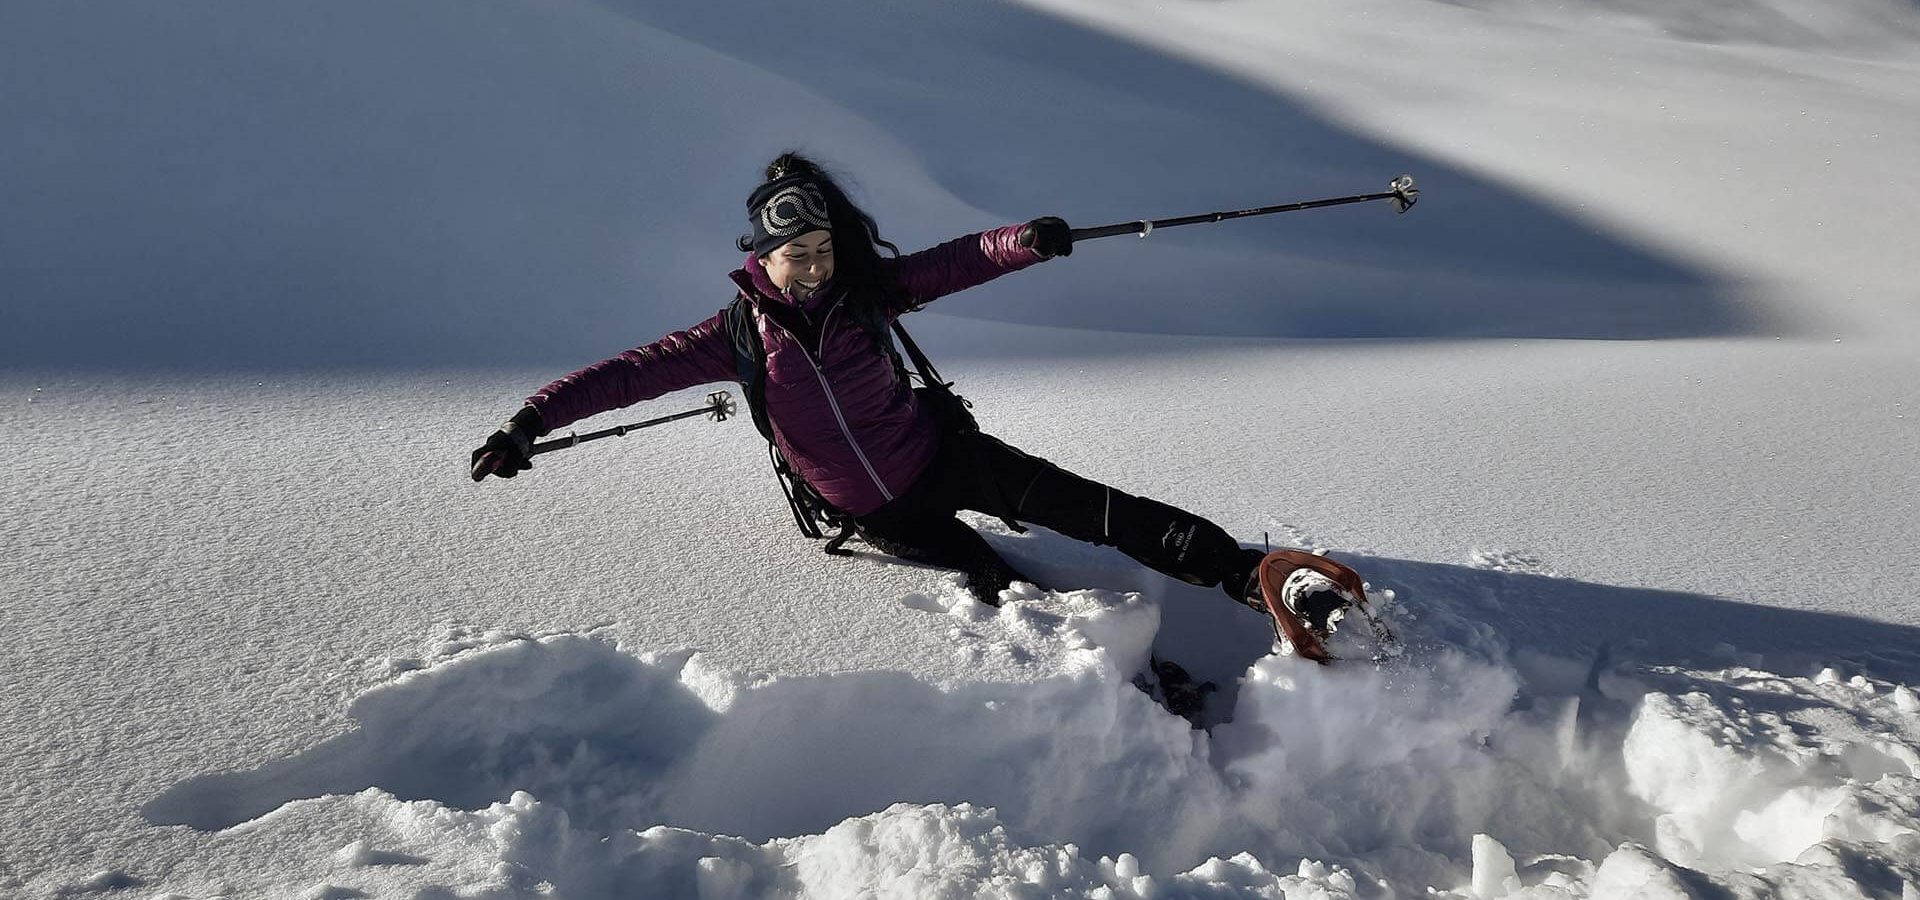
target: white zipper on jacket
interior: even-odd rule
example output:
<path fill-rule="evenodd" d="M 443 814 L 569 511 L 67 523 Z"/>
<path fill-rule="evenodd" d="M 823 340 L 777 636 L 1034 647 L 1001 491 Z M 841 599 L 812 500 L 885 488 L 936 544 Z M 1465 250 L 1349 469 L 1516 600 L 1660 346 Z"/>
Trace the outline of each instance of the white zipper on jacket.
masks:
<path fill-rule="evenodd" d="M 894 496 L 877 474 L 854 437 L 820 365 L 815 360 L 813 356 L 805 351 L 804 344 L 778 321 L 768 318 L 770 322 L 800 346 L 802 354 L 808 361 L 819 381 L 831 409 L 844 436 L 865 470 L 881 493 L 886 501 L 893 501 Z M 820 347 L 823 354 L 827 323 L 840 306 L 837 302 L 822 319 Z"/>

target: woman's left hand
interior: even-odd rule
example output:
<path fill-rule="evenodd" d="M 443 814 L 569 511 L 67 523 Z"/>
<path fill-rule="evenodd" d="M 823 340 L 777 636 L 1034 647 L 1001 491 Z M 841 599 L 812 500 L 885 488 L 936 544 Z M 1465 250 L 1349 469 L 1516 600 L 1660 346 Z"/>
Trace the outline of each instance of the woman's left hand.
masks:
<path fill-rule="evenodd" d="M 1017 237 L 1020 245 L 1034 250 L 1046 258 L 1070 256 L 1073 248 L 1073 241 L 1068 223 L 1059 217 L 1045 216 L 1031 221 L 1023 226 Z"/>
<path fill-rule="evenodd" d="M 481 481 L 489 474 L 502 478 L 513 478 L 520 472 L 531 468 L 532 444 L 534 438 L 545 433 L 538 409 L 527 404 L 489 437 L 485 444 L 472 452 L 470 474 L 474 481 Z"/>

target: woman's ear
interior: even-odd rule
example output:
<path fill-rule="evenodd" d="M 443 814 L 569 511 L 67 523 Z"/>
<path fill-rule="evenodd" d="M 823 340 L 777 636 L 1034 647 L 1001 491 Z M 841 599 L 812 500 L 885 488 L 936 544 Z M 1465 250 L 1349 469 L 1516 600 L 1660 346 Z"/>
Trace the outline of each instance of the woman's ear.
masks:
<path fill-rule="evenodd" d="M 769 260 L 762 257 L 756 257 L 756 261 L 764 268 L 768 268 L 769 264 Z"/>

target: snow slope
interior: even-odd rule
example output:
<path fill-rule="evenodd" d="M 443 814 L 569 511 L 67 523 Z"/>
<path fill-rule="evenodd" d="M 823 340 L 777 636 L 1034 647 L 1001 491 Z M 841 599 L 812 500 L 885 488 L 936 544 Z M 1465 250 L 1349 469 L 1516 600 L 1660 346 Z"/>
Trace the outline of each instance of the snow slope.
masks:
<path fill-rule="evenodd" d="M 850 4 L 786 6 L 180 4 L 107 13 L 31 0 L 0 9 L 0 104 L 1 433 L 17 438 L 0 515 L 0 767 L 12 789 L 0 827 L 0 896 L 1028 896 L 1909 897 L 1920 891 L 1920 683 L 1912 292 L 1904 260 L 1917 235 L 1899 202 L 1915 137 L 1914 8 L 1898 2 L 1535 5 L 1431 2 L 906 4 L 883 16 Z M 514 483 L 467 483 L 464 454 L 526 392 L 559 372 L 709 313 L 754 168 L 790 142 L 840 162 L 903 247 L 1051 211 L 1081 224 L 1366 189 L 1411 170 L 1429 193 L 1409 217 L 1356 208 L 1103 242 L 917 315 L 916 329 L 999 434 L 1081 472 L 1210 514 L 1248 542 L 1328 547 L 1366 572 L 1414 649 L 1402 665 L 1317 668 L 1274 650 L 1249 612 L 1058 536 L 982 529 L 1052 590 L 1025 589 L 997 611 L 967 601 L 953 576 L 871 557 L 832 561 L 789 531 L 751 429 L 688 423 L 549 458 Z M 1218 685 L 1201 732 L 1132 684 L 1150 647 Z M 1298 407 L 1342 408 L 1342 421 L 1301 429 Z M 698 390 L 633 416 L 696 405 Z"/>

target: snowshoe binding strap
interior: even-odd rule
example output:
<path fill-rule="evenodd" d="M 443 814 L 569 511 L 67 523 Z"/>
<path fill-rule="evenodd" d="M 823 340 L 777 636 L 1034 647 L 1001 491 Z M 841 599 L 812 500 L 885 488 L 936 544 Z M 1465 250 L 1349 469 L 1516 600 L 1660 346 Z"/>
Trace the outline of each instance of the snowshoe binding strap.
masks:
<path fill-rule="evenodd" d="M 1302 550 L 1280 549 L 1268 553 L 1255 568 L 1261 597 L 1279 638 L 1284 639 L 1300 656 L 1325 664 L 1335 659 L 1323 642 L 1331 630 L 1317 630 L 1284 602 L 1284 585 L 1295 571 L 1303 568 L 1319 573 L 1364 609 L 1366 601 L 1363 581 L 1357 572 L 1335 561 Z"/>
<path fill-rule="evenodd" d="M 1349 609 L 1355 605 L 1354 598 L 1348 592 L 1314 569 L 1300 567 L 1289 574 L 1282 586 L 1282 599 L 1286 606 L 1304 621 L 1311 632 L 1324 637 L 1332 634 Z"/>

